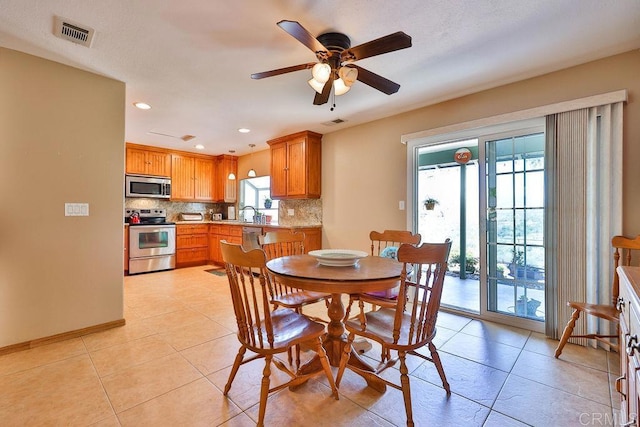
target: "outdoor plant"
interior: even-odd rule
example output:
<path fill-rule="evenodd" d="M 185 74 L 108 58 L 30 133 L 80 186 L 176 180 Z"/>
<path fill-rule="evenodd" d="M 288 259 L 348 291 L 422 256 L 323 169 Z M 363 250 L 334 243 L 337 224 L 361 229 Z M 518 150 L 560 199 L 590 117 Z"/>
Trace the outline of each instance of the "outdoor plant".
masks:
<path fill-rule="evenodd" d="M 272 199 L 268 197 L 267 196 L 264 200 L 264 207 L 267 209 L 271 208 L 272 204 Z"/>
<path fill-rule="evenodd" d="M 525 315 L 529 317 L 536 317 L 537 308 L 541 305 L 541 301 L 531 298 L 527 298 L 523 293 L 516 302 L 516 314 L 521 315 Z"/>
<path fill-rule="evenodd" d="M 430 197 L 426 199 L 425 199 L 423 203 L 426 210 L 433 210 L 435 206 L 435 205 L 439 204 L 438 200 Z"/>

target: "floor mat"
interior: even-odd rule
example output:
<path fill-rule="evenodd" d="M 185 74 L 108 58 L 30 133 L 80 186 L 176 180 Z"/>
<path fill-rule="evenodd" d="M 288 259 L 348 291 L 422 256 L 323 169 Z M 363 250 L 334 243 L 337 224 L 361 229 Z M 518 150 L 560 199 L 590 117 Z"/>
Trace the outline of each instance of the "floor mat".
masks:
<path fill-rule="evenodd" d="M 226 276 L 226 271 L 223 269 L 211 269 L 207 270 L 204 270 L 207 272 L 213 274 L 217 276 Z"/>

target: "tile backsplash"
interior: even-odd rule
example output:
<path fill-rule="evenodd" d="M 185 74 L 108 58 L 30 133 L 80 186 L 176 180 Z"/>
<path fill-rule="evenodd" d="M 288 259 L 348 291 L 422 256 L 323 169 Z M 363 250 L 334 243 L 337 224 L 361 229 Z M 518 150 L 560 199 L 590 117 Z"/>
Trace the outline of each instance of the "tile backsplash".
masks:
<path fill-rule="evenodd" d="M 226 220 L 227 207 L 234 204 L 214 203 L 182 202 L 176 202 L 159 199 L 143 198 L 125 198 L 125 208 L 142 209 L 151 209 L 155 208 L 166 209 L 168 221 L 180 221 L 180 213 L 186 212 L 191 213 L 204 213 L 207 220 L 211 218 L 207 215 L 210 209 L 215 213 L 221 213 Z M 279 204 L 278 215 L 278 221 L 279 225 L 288 226 L 315 226 L 322 225 L 322 203 L 321 199 L 293 199 L 291 200 L 281 200 Z M 294 213 L 293 217 L 288 215 L 290 208 Z"/>
<path fill-rule="evenodd" d="M 162 199 L 140 198 L 125 198 L 125 208 L 142 209 L 151 209 L 155 208 L 166 209 L 168 221 L 180 221 L 179 217 L 180 213 L 199 213 L 208 214 L 210 208 L 215 213 L 221 213 L 226 216 L 226 208 L 227 204 L 219 203 L 178 202 L 167 201 Z M 206 214 L 205 218 L 210 219 Z"/>

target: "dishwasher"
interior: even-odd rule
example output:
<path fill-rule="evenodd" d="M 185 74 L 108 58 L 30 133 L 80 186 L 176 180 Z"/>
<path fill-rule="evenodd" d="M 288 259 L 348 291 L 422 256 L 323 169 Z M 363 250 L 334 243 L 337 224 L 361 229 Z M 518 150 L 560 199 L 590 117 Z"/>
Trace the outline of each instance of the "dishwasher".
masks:
<path fill-rule="evenodd" d="M 258 237 L 262 234 L 262 228 L 258 227 L 243 226 L 242 231 L 242 246 L 245 251 L 248 251 L 254 249 L 260 248 Z"/>

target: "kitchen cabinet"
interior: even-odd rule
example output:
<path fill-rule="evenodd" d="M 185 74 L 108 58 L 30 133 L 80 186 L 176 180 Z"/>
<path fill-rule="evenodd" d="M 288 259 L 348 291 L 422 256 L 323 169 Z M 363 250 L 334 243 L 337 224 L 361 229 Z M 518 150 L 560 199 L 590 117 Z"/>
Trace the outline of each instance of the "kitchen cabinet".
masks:
<path fill-rule="evenodd" d="M 237 199 L 237 157 L 228 155 L 221 155 L 216 157 L 216 173 L 215 200 L 226 203 L 235 203 Z M 236 178 L 232 180 L 228 178 L 231 172 Z"/>
<path fill-rule="evenodd" d="M 128 144 L 126 150 L 126 174 L 150 175 L 170 177 L 171 173 L 171 155 L 166 152 L 155 151 L 136 147 Z"/>
<path fill-rule="evenodd" d="M 318 250 L 322 248 L 322 229 L 319 227 L 294 227 L 290 228 L 282 227 L 272 227 L 265 226 L 263 229 L 263 234 L 270 231 L 275 231 L 290 230 L 293 232 L 302 232 L 305 234 L 305 238 L 304 243 L 305 253 L 314 250 Z"/>
<path fill-rule="evenodd" d="M 178 224 L 176 227 L 176 268 L 206 264 L 209 255 L 208 234 L 208 224 Z"/>
<path fill-rule="evenodd" d="M 125 225 L 124 228 L 124 270 L 125 274 L 127 274 L 129 269 L 129 227 Z"/>
<path fill-rule="evenodd" d="M 640 289 L 640 267 L 618 267 L 620 291 L 618 306 L 620 310 L 620 335 L 619 339 L 620 347 L 620 377 L 616 379 L 615 386 L 621 397 L 621 416 L 620 425 L 636 425 L 638 420 L 638 411 L 640 407 L 640 302 L 638 296 Z"/>
<path fill-rule="evenodd" d="M 223 262 L 220 249 L 220 241 L 224 240 L 230 243 L 241 244 L 242 242 L 242 225 L 211 224 L 209 230 L 209 260 L 214 263 L 218 264 L 222 264 Z"/>
<path fill-rule="evenodd" d="M 297 199 L 320 198 L 321 194 L 321 141 L 322 135 L 309 131 L 305 131 L 267 141 L 270 147 L 271 161 L 271 197 L 275 199 Z"/>
<path fill-rule="evenodd" d="M 213 159 L 177 154 L 172 154 L 172 166 L 171 171 L 172 185 L 171 200 L 194 201 L 214 201 L 214 193 L 215 163 Z"/>

